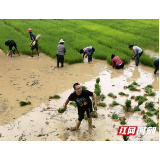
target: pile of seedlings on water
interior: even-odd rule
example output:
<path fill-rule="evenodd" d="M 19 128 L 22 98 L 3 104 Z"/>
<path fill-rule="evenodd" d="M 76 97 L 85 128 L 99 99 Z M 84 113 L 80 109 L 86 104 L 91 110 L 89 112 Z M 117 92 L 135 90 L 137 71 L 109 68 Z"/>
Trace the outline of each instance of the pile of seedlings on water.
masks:
<path fill-rule="evenodd" d="M 148 117 L 145 113 L 142 118 L 145 119 L 149 118 Z"/>
<path fill-rule="evenodd" d="M 117 120 L 118 119 L 118 115 L 115 113 L 112 114 L 112 119 L 116 119 Z"/>
<path fill-rule="evenodd" d="M 88 88 L 85 86 L 81 86 L 83 90 L 86 90 Z"/>
<path fill-rule="evenodd" d="M 21 101 L 19 102 L 20 106 L 30 105 L 32 103 L 29 101 L 27 102 Z"/>
<path fill-rule="evenodd" d="M 140 89 L 138 89 L 132 84 L 131 84 L 127 86 L 124 86 L 124 89 L 128 88 L 130 91 L 140 91 Z"/>
<path fill-rule="evenodd" d="M 120 123 L 121 125 L 125 125 L 126 123 L 125 119 L 126 121 L 126 118 L 124 117 L 119 117 Z"/>
<path fill-rule="evenodd" d="M 91 117 L 93 118 L 97 118 L 98 116 L 97 111 L 95 110 L 91 112 Z"/>
<path fill-rule="evenodd" d="M 131 100 L 129 100 L 127 99 L 125 103 L 124 110 L 125 108 L 125 111 L 129 112 L 134 110 L 131 108 Z"/>
<path fill-rule="evenodd" d="M 100 85 L 99 84 L 95 84 L 95 88 L 94 93 L 98 96 L 100 96 L 101 90 Z"/>
<path fill-rule="evenodd" d="M 159 123 L 156 124 L 151 118 L 148 118 L 144 121 L 147 123 L 146 127 L 156 127 L 156 130 L 160 131 L 159 130 Z"/>
<path fill-rule="evenodd" d="M 104 107 L 108 106 L 105 104 L 107 103 L 101 102 L 100 102 L 96 104 L 99 106 Z"/>
<path fill-rule="evenodd" d="M 76 102 L 73 101 L 69 103 L 71 105 L 75 107 L 77 107 L 77 106 Z"/>
<path fill-rule="evenodd" d="M 123 92 L 119 92 L 119 95 L 123 96 L 127 96 L 128 98 L 129 94 L 126 94 Z"/>
<path fill-rule="evenodd" d="M 144 115 L 145 113 L 144 109 L 143 111 L 142 109 L 141 114 Z"/>
<path fill-rule="evenodd" d="M 113 98 L 117 98 L 117 96 L 110 92 L 108 95 L 108 96 Z"/>
<path fill-rule="evenodd" d="M 137 82 L 134 81 L 132 84 L 135 85 L 140 86 Z"/>
<path fill-rule="evenodd" d="M 64 110 L 63 108 L 59 108 L 58 111 L 60 113 L 64 113 L 62 112 L 66 111 L 66 109 Z"/>
<path fill-rule="evenodd" d="M 115 101 L 112 101 L 112 104 L 109 104 L 110 107 L 112 107 L 116 105 L 118 105 L 120 104 Z"/>
<path fill-rule="evenodd" d="M 138 101 L 138 105 L 141 105 L 143 102 L 149 100 L 145 97 L 141 96 L 136 96 L 135 99 L 135 101 Z"/>
<path fill-rule="evenodd" d="M 156 94 L 156 93 L 152 91 L 152 85 L 148 85 L 144 88 L 146 93 L 145 95 L 148 96 L 155 96 Z"/>
<path fill-rule="evenodd" d="M 134 107 L 134 111 L 141 111 L 139 107 L 139 105 L 138 105 Z"/>
<path fill-rule="evenodd" d="M 146 108 L 150 111 L 155 111 L 154 104 L 152 101 L 150 102 L 146 102 L 145 104 L 145 108 Z"/>
<path fill-rule="evenodd" d="M 150 118 L 151 117 L 154 115 L 150 112 L 146 112 L 146 116 L 147 114 Z"/>
<path fill-rule="evenodd" d="M 97 84 L 99 84 L 100 80 L 100 78 L 97 78 L 96 81 Z"/>
<path fill-rule="evenodd" d="M 62 98 L 58 95 L 53 95 L 55 96 L 49 96 L 49 99 L 58 99 Z"/>
<path fill-rule="evenodd" d="M 159 115 L 159 109 L 158 109 L 154 111 L 154 115 Z"/>
<path fill-rule="evenodd" d="M 107 97 L 103 94 L 101 94 L 99 97 L 100 100 L 102 101 Z"/>
<path fill-rule="evenodd" d="M 85 120 L 88 120 L 88 116 L 86 114 L 84 117 Z"/>

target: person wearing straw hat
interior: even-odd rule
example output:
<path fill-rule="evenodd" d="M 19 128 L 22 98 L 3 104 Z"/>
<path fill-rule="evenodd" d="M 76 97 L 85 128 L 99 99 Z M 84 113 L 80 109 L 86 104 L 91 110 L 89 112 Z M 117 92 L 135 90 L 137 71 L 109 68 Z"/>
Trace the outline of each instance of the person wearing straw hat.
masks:
<path fill-rule="evenodd" d="M 33 57 L 33 51 L 35 48 L 39 57 L 38 45 L 38 41 L 36 40 L 36 36 L 32 33 L 32 29 L 30 27 L 27 31 L 30 35 L 30 37 L 32 41 L 30 44 L 31 50 L 31 57 Z"/>
<path fill-rule="evenodd" d="M 62 40 L 64 39 L 60 39 L 59 44 L 57 47 L 57 56 L 56 54 L 57 58 L 57 68 L 59 68 L 59 63 L 61 63 L 61 67 L 65 66 L 63 65 L 64 61 L 64 56 L 66 52 L 66 47 L 65 49 L 64 42 L 66 42 Z"/>

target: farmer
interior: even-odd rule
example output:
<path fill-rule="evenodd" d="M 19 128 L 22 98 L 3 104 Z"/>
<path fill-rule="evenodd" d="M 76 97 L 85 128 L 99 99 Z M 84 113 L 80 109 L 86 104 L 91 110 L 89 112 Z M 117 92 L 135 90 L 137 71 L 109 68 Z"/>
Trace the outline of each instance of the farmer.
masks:
<path fill-rule="evenodd" d="M 30 44 L 31 50 L 31 57 L 33 57 L 33 51 L 35 48 L 39 57 L 38 46 L 38 41 L 36 40 L 36 36 L 32 33 L 32 29 L 30 27 L 27 31 L 30 35 L 30 37 L 32 41 Z"/>
<path fill-rule="evenodd" d="M 64 45 L 65 40 L 64 42 L 62 38 L 59 42 L 59 45 L 57 47 L 57 56 L 56 54 L 57 58 L 57 68 L 59 68 L 59 63 L 61 63 L 61 67 L 63 67 L 64 60 L 64 56 L 66 52 L 66 49 Z"/>
<path fill-rule="evenodd" d="M 125 67 L 124 66 L 125 60 L 123 60 L 121 61 L 119 57 L 114 55 L 114 54 L 111 55 L 112 63 L 112 67 L 118 69 Z"/>
<path fill-rule="evenodd" d="M 20 57 L 20 55 L 16 44 L 13 40 L 9 40 L 5 42 L 5 45 L 9 47 L 9 51 L 8 56 L 11 56 L 12 57 L 12 47 L 16 48 L 14 49 L 13 52 L 14 55 L 15 53 L 15 49 L 16 49 L 16 50 Z"/>
<path fill-rule="evenodd" d="M 95 51 L 94 47 L 90 46 L 83 49 L 80 49 L 80 54 L 82 54 L 83 53 L 83 58 L 84 58 L 84 56 L 87 57 L 88 56 L 88 62 L 91 62 L 92 61 L 92 54 L 93 54 L 93 52 Z M 86 55 L 86 56 L 85 56 Z"/>
<path fill-rule="evenodd" d="M 159 71 L 159 57 L 157 60 L 156 59 L 154 63 L 155 69 L 154 73 L 155 75 L 158 69 Z"/>
<path fill-rule="evenodd" d="M 132 50 L 133 50 L 134 54 L 133 58 L 132 56 L 132 61 L 135 57 L 135 63 L 137 67 L 139 63 L 139 59 L 143 53 L 142 49 L 140 47 L 132 45 L 129 45 L 129 49 Z"/>
<path fill-rule="evenodd" d="M 88 122 L 88 128 L 90 132 L 92 129 L 92 119 L 90 114 L 92 111 L 92 103 L 90 98 L 88 97 L 92 96 L 93 96 L 93 97 L 95 104 L 94 108 L 97 109 L 97 107 L 96 94 L 87 90 L 84 90 L 82 89 L 80 84 L 79 83 L 75 83 L 73 86 L 74 90 L 74 92 L 70 94 L 70 95 L 66 101 L 63 108 L 65 110 L 69 101 L 75 101 L 78 107 L 78 121 L 76 123 L 76 127 L 74 127 L 71 129 L 72 131 L 77 130 L 80 126 L 81 122 L 84 118 L 84 113 L 87 112 Z"/>

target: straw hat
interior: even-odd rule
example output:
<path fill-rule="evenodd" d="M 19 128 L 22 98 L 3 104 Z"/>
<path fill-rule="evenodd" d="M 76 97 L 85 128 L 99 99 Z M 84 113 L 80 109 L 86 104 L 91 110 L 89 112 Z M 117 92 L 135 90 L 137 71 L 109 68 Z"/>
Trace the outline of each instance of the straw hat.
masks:
<path fill-rule="evenodd" d="M 66 42 L 62 40 L 64 39 L 60 39 L 59 43 L 63 43 Z"/>

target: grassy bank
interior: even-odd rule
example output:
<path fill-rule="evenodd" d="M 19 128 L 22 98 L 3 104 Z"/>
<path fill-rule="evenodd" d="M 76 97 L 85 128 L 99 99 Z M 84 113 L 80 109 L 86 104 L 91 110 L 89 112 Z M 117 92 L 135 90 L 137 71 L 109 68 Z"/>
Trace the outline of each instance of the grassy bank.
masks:
<path fill-rule="evenodd" d="M 128 45 L 133 44 L 138 46 L 143 49 L 149 49 L 158 52 L 159 50 L 159 20 L 144 20 L 128 19 L 124 20 L 118 19 L 110 19 L 102 20 L 98 19 L 84 20 L 71 20 L 67 19 L 63 20 L 45 20 L 31 20 L 24 19 L 20 20 L 0 20 L 0 24 L 1 28 L 0 33 L 1 34 L 0 41 L 0 47 L 6 52 L 8 48 L 4 44 L 5 40 L 11 39 L 15 40 L 21 53 L 30 55 L 30 50 L 29 46 L 30 40 L 29 34 L 27 32 L 27 28 L 32 28 L 35 35 L 40 34 L 42 35 L 42 39 L 39 42 L 39 48 L 40 50 L 53 58 L 56 58 L 56 54 L 57 48 L 58 43 L 61 38 L 65 40 L 65 46 L 67 50 L 65 57 L 65 62 L 69 63 L 69 64 L 81 62 L 83 61 L 82 57 L 79 53 L 80 49 L 92 45 L 95 49 L 95 53 L 94 51 L 93 57 L 99 59 L 107 60 L 108 63 L 111 64 L 111 54 L 115 53 L 114 54 L 125 60 L 126 63 L 129 63 L 131 58 L 134 52 L 128 49 Z M 143 54 L 140 59 L 140 62 L 144 64 L 149 66 L 153 66 L 154 58 L 150 58 L 147 54 Z"/>

